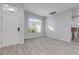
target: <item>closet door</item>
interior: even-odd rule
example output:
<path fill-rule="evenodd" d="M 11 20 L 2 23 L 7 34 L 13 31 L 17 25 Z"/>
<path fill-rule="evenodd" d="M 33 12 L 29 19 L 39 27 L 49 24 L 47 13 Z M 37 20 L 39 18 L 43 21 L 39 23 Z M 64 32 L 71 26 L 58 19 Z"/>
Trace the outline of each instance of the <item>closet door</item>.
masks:
<path fill-rule="evenodd" d="M 1 26 L 2 28 L 2 22 L 1 17 L 2 19 L 1 14 L 1 3 L 0 6 L 0 47 L 1 49 L 2 38 L 1 34 L 2 35 L 1 29 L 2 30 Z"/>
<path fill-rule="evenodd" d="M 19 40 L 19 30 L 20 32 L 19 23 L 19 17 L 17 13 L 17 10 L 14 10 L 14 5 L 9 6 L 9 4 L 3 4 L 3 16 L 2 14 L 3 18 L 2 20 L 4 21 L 2 21 L 3 23 L 2 22 L 3 28 L 3 46 L 7 46 L 17 44 Z"/>

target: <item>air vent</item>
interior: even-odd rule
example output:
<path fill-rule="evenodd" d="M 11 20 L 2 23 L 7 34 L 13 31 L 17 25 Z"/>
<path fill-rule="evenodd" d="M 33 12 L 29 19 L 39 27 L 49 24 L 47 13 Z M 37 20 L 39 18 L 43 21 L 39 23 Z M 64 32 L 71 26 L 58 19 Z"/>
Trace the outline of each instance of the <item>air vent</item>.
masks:
<path fill-rule="evenodd" d="M 56 14 L 56 12 L 50 12 L 52 13 L 48 13 L 51 15 Z"/>

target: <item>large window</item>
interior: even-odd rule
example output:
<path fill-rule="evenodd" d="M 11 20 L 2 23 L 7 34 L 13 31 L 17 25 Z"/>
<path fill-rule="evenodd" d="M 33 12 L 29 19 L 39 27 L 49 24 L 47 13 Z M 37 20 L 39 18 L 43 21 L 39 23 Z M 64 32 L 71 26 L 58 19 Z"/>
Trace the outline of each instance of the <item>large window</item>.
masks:
<path fill-rule="evenodd" d="M 29 23 L 28 32 L 33 33 L 37 33 L 41 32 L 41 20 L 32 18 L 29 18 Z"/>

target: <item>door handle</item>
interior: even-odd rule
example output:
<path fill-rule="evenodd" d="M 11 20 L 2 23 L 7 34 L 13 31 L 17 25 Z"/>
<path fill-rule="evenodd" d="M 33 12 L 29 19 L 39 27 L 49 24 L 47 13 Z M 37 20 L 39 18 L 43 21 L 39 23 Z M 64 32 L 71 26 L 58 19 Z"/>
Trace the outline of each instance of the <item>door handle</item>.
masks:
<path fill-rule="evenodd" d="M 20 28 L 18 26 L 18 31 L 20 31 Z"/>

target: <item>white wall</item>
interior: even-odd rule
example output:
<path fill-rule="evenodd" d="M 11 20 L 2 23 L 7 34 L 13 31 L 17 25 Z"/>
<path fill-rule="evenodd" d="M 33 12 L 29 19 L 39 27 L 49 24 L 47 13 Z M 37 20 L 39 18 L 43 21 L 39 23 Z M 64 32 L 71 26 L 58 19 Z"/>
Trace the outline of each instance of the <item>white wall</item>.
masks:
<path fill-rule="evenodd" d="M 26 12 L 24 12 L 25 14 L 25 24 L 24 22 L 25 26 L 24 24 L 25 29 L 24 33 L 25 37 L 25 39 L 34 38 L 44 36 L 44 26 L 45 28 L 44 23 L 44 17 L 36 15 L 32 13 L 24 11 Z M 41 33 L 29 33 L 28 30 L 28 19 L 29 17 L 39 19 L 42 21 L 41 29 Z"/>
<path fill-rule="evenodd" d="M 45 29 L 46 35 L 47 36 L 53 38 L 60 39 L 58 40 L 70 41 L 71 39 L 71 30 L 72 16 L 72 10 L 70 9 L 71 10 L 67 10 L 57 14 L 52 15 L 47 17 L 46 20 L 45 28 L 46 30 Z M 48 28 L 50 27 L 47 26 L 51 26 L 54 30 L 54 31 Z"/>

